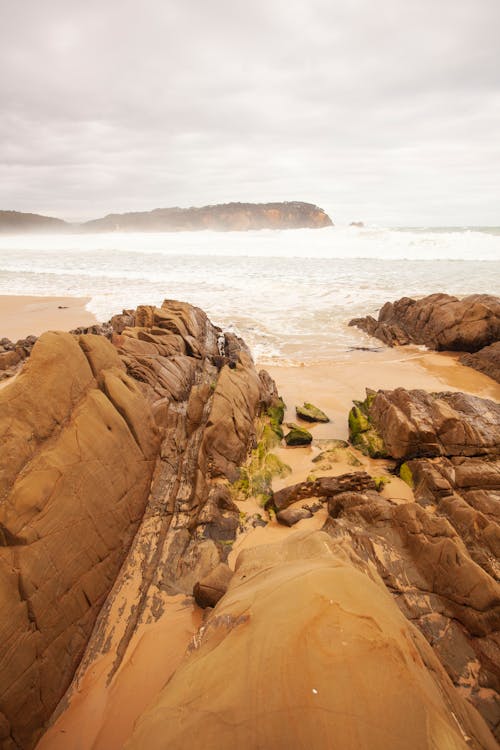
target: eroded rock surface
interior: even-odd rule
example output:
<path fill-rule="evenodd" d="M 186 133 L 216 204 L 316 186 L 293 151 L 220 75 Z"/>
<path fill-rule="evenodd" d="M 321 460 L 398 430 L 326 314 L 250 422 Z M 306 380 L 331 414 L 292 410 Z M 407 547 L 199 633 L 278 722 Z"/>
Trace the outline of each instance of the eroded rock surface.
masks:
<path fill-rule="evenodd" d="M 398 609 L 373 565 L 366 561 L 364 549 L 340 542 L 323 532 L 297 535 L 281 544 L 268 545 L 240 553 L 229 589 L 210 615 L 188 655 L 158 697 L 140 719 L 126 749 L 155 748 L 223 750 L 236 747 L 252 750 L 257 747 L 318 748 L 340 747 L 344 750 L 405 750 L 409 748 L 494 749 L 497 745 L 477 712 L 458 694 L 428 642 Z"/>
<path fill-rule="evenodd" d="M 377 321 L 371 316 L 353 319 L 349 323 L 380 339 L 388 346 L 415 344 L 423 344 L 432 349 L 443 351 L 458 351 L 478 354 L 461 358 L 462 362 L 483 372 L 500 382 L 499 346 L 491 347 L 500 341 L 500 298 L 490 295 L 471 295 L 461 299 L 445 294 L 433 294 L 417 301 L 406 296 L 393 303 L 388 302 L 381 308 Z"/>
<path fill-rule="evenodd" d="M 90 635 L 98 613 L 119 570 L 144 511 L 158 445 L 158 433 L 150 407 L 109 342 L 99 337 L 47 332 L 37 342 L 28 363 L 16 379 L 0 391 L 0 579 L 2 607 L 0 617 L 0 709 L 2 720 L 2 748 L 30 747 L 36 730 L 47 720 L 70 681 Z"/>
<path fill-rule="evenodd" d="M 238 513 L 226 485 L 238 476 L 238 467 L 255 441 L 255 417 L 275 401 L 275 387 L 268 377 L 258 374 L 244 342 L 213 327 L 202 310 L 171 300 L 159 308 L 145 306 L 124 313 L 95 334 L 43 334 L 22 372 L 0 391 L 0 545 L 0 569 L 4 618 L 0 618 L 0 698 L 2 750 L 31 747 L 45 721 L 49 718 L 73 676 L 99 613 L 99 624 L 81 668 L 113 650 L 108 679 L 116 673 L 132 639 L 143 624 L 159 623 L 167 594 L 192 594 L 193 585 L 226 558 L 238 524 Z M 118 574 L 128 551 L 127 563 Z"/>
<path fill-rule="evenodd" d="M 345 493 L 330 500 L 329 532 L 337 539 L 348 538 L 355 549 L 361 547 L 374 564 L 406 615 L 417 624 L 434 648 L 457 688 L 472 701 L 498 737 L 500 726 L 499 676 L 500 672 L 500 588 L 498 583 L 500 543 L 499 513 L 500 509 L 500 407 L 497 403 L 460 393 L 429 394 L 419 391 L 394 390 L 370 394 L 362 406 L 370 430 L 375 430 L 388 455 L 398 460 L 401 475 L 414 489 L 415 502 L 396 506 L 374 493 Z"/>
<path fill-rule="evenodd" d="M 365 449 L 371 455 L 383 454 L 397 459 L 405 459 L 420 456 L 495 456 L 500 454 L 500 405 L 493 401 L 458 392 L 428 393 L 422 390 L 407 390 L 402 387 L 391 391 L 380 391 L 368 395 L 365 402 L 358 402 L 349 417 L 351 437 L 354 443 Z"/>

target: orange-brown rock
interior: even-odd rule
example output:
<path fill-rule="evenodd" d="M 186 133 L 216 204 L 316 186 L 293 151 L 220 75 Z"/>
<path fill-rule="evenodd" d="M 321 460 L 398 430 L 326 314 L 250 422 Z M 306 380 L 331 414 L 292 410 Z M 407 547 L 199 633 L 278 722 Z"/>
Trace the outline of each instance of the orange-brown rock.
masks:
<path fill-rule="evenodd" d="M 461 363 L 484 373 L 500 384 L 500 340 L 494 343 L 481 349 L 475 353 L 469 353 L 463 354 L 460 358 Z"/>
<path fill-rule="evenodd" d="M 446 351 L 477 352 L 500 341 L 500 301 L 498 297 L 484 294 L 471 295 L 462 299 L 445 294 L 434 294 L 418 300 L 405 297 L 393 303 L 387 302 L 381 309 L 377 320 L 370 316 L 352 319 L 349 325 L 358 327 L 381 340 L 389 346 L 410 344 L 423 344 L 432 349 Z M 481 355 L 464 358 L 464 363 L 477 368 L 498 380 L 498 349 L 490 350 Z"/>
<path fill-rule="evenodd" d="M 3 729 L 2 748 L 30 747 L 37 730 L 48 719 L 72 677 L 100 609 L 119 570 L 141 518 L 146 502 L 159 439 L 150 407 L 126 371 L 113 347 L 104 338 L 47 332 L 37 342 L 28 363 L 18 377 L 0 391 L 0 570 L 2 607 L 0 617 L 0 708 Z"/>
<path fill-rule="evenodd" d="M 471 456 L 500 454 L 500 405 L 493 401 L 458 392 L 430 394 L 422 390 L 408 390 L 399 388 L 392 391 L 380 391 L 372 398 L 367 399 L 370 403 L 368 414 L 370 422 L 382 437 L 388 455 L 400 459 L 422 456 Z"/>
<path fill-rule="evenodd" d="M 194 586 L 193 593 L 196 602 L 201 608 L 214 607 L 226 592 L 230 581 L 232 577 L 233 572 L 226 563 L 221 563 L 212 571 Z"/>
<path fill-rule="evenodd" d="M 455 689 L 429 644 L 397 607 L 373 565 L 364 562 L 364 549 L 358 555 L 350 545 L 338 542 L 322 532 L 297 535 L 282 543 L 241 552 L 228 590 L 208 618 L 193 647 L 162 691 L 136 724 L 131 740 L 124 746 L 129 750 L 158 748 L 221 750 L 232 748 L 341 748 L 345 750 L 397 750 L 442 748 L 495 750 L 496 743 L 480 716 Z"/>
<path fill-rule="evenodd" d="M 355 472 L 332 477 L 330 476 L 319 477 L 311 481 L 307 481 L 286 487 L 274 493 L 273 494 L 273 503 L 277 511 L 282 511 L 296 501 L 312 497 L 331 497 L 341 492 L 352 491 L 375 490 L 375 484 L 373 479 L 365 472 Z"/>
<path fill-rule="evenodd" d="M 182 595 L 189 601 L 196 583 L 204 580 L 226 560 L 239 523 L 239 514 L 228 489 L 228 480 L 236 479 L 238 466 L 255 443 L 255 418 L 275 397 L 275 385 L 269 378 L 258 374 L 246 346 L 234 336 L 226 335 L 213 326 L 202 311 L 189 305 L 169 300 L 160 308 L 144 306 L 129 314 L 134 324 L 113 335 L 117 357 L 128 374 L 105 371 L 101 387 L 123 405 L 123 377 L 131 378 L 151 411 L 160 433 L 161 444 L 144 513 L 127 558 L 102 609 L 90 643 L 78 670 L 69 697 L 76 696 L 87 675 L 97 669 L 102 679 L 103 698 L 97 710 L 90 695 L 90 707 L 83 701 L 79 701 L 80 711 L 100 712 L 103 729 L 95 747 L 120 746 L 120 732 L 127 732 L 127 722 L 113 723 L 115 695 L 130 689 L 123 681 L 137 645 L 147 640 L 151 632 L 168 632 L 171 599 Z M 128 712 L 131 723 L 151 697 L 149 690 L 154 690 L 154 681 L 145 686 Z M 144 426 L 140 419 L 133 422 L 135 434 L 139 435 Z M 92 352 L 93 368 L 99 365 L 100 351 Z M 99 337 L 86 338 L 95 344 Z"/>
<path fill-rule="evenodd" d="M 374 492 L 339 494 L 329 502 L 331 517 L 325 528 L 335 541 L 356 550 L 373 563 L 406 617 L 416 624 L 433 647 L 454 684 L 480 712 L 497 736 L 500 728 L 500 653 L 498 635 L 500 628 L 500 587 L 498 583 L 498 523 L 475 509 L 469 493 L 477 490 L 460 491 L 447 480 L 454 472 L 453 464 L 447 459 L 419 459 L 410 462 L 416 486 L 416 502 L 395 505 Z M 479 459 L 457 459 L 458 465 L 476 463 Z M 498 475 L 498 462 L 493 472 Z"/>

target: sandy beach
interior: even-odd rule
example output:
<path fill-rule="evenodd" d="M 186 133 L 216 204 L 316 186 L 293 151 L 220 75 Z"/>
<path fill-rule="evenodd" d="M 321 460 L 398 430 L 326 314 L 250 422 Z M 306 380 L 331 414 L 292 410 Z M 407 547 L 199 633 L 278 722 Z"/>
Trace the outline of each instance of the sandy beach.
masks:
<path fill-rule="evenodd" d="M 86 306 L 91 298 L 63 297 L 50 297 L 1 295 L 0 300 L 0 338 L 6 337 L 15 342 L 30 335 L 37 336 L 48 330 L 70 330 L 80 326 L 90 326 L 96 322 L 94 315 L 87 310 Z"/>

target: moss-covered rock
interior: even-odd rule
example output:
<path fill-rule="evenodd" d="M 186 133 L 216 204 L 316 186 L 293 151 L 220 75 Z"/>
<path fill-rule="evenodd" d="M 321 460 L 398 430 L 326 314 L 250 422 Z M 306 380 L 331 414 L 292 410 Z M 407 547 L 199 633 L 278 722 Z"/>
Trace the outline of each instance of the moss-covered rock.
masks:
<path fill-rule="evenodd" d="M 242 500 L 254 496 L 263 507 L 268 503 L 272 495 L 272 479 L 276 476 L 283 477 L 291 473 L 291 468 L 270 451 L 280 440 L 269 424 L 263 424 L 260 439 L 256 447 L 251 453 L 249 458 L 244 466 L 240 468 L 239 478 L 233 485 L 233 493 Z"/>
<path fill-rule="evenodd" d="M 383 476 L 373 477 L 373 479 L 377 492 L 381 492 L 386 484 L 387 484 L 391 481 L 389 477 L 382 475 Z"/>
<path fill-rule="evenodd" d="M 348 417 L 349 431 L 351 440 L 361 433 L 370 429 L 370 423 L 368 417 L 363 412 L 359 406 L 355 405 L 351 410 Z"/>
<path fill-rule="evenodd" d="M 370 408 L 376 395 L 374 392 L 368 392 L 365 401 L 355 401 L 348 418 L 350 442 L 365 454 L 373 458 L 384 458 L 388 455 L 382 438 L 377 431 L 370 418 Z"/>
<path fill-rule="evenodd" d="M 352 450 L 347 442 L 342 440 L 331 440 L 329 441 L 324 441 L 325 449 L 317 456 L 312 459 L 313 463 L 318 464 L 318 468 L 323 471 L 332 468 L 332 464 L 337 463 L 345 463 L 354 466 L 361 466 L 362 463 Z"/>
<path fill-rule="evenodd" d="M 302 446 L 309 445 L 312 441 L 312 436 L 310 432 L 296 425 L 292 424 L 289 432 L 285 436 L 285 441 L 288 446 Z"/>
<path fill-rule="evenodd" d="M 319 422 L 326 423 L 330 421 L 329 417 L 321 410 L 313 404 L 306 402 L 304 402 L 303 406 L 295 406 L 296 416 L 303 420 L 310 422 Z"/>
<path fill-rule="evenodd" d="M 283 431 L 281 426 L 283 422 L 286 406 L 283 400 L 280 397 L 273 406 L 268 407 L 266 414 L 269 418 L 269 423 L 270 427 L 279 438 L 280 440 L 283 439 Z"/>
<path fill-rule="evenodd" d="M 399 477 L 412 489 L 414 488 L 414 484 L 412 472 L 408 464 L 406 462 L 401 465 L 399 472 Z"/>

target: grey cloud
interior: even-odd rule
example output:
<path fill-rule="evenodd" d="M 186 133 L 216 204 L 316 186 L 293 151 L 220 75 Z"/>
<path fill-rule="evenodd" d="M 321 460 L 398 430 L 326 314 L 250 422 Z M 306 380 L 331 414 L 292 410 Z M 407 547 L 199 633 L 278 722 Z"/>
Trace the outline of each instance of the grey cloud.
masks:
<path fill-rule="evenodd" d="M 193 205 L 224 200 L 304 199 L 320 203 L 338 220 L 361 218 L 382 223 L 499 223 L 497 206 L 500 183 L 500 54 L 496 36 L 500 23 L 500 4 L 495 0 L 382 0 L 376 4 L 368 0 L 271 0 L 250 4 L 235 0 L 149 0 L 139 3 L 128 0 L 89 1 L 59 0 L 11 2 L 0 0 L 0 66 L 6 73 L 0 81 L 0 207 L 49 213 L 78 220 L 114 210 L 146 209 L 161 205 Z"/>

